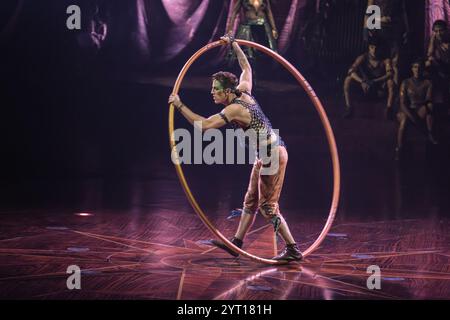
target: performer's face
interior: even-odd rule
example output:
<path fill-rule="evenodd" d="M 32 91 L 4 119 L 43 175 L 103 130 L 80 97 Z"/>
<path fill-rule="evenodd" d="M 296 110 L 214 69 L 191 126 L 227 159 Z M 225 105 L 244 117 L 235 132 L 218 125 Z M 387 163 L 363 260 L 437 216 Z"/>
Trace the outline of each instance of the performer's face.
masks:
<path fill-rule="evenodd" d="M 442 40 L 442 39 L 446 33 L 447 31 L 445 27 L 441 26 L 435 26 L 433 30 L 436 36 L 436 37 L 438 40 Z"/>
<path fill-rule="evenodd" d="M 213 99 L 215 104 L 226 104 L 227 102 L 227 98 L 228 94 L 219 81 L 215 80 L 213 80 L 211 92 Z"/>
<path fill-rule="evenodd" d="M 377 57 L 377 46 L 375 45 L 369 45 L 369 54 L 373 57 Z"/>
<path fill-rule="evenodd" d="M 414 77 L 416 78 L 420 78 L 422 76 L 423 72 L 422 67 L 420 63 L 414 63 L 412 66 L 412 72 Z"/>

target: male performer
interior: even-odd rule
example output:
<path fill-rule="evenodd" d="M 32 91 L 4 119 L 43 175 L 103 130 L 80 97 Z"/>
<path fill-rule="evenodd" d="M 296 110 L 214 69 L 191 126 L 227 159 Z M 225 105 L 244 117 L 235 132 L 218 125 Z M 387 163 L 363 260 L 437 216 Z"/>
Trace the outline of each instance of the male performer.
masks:
<path fill-rule="evenodd" d="M 402 148 L 405 129 L 408 124 L 420 125 L 424 120 L 427 128 L 429 142 L 433 144 L 437 144 L 437 142 L 433 135 L 433 120 L 432 83 L 430 80 L 424 78 L 424 64 L 422 60 L 417 60 L 412 63 L 411 68 L 413 77 L 403 80 L 400 91 L 400 110 L 397 116 L 399 123 L 400 123 L 397 137 L 396 160 L 399 160 Z"/>
<path fill-rule="evenodd" d="M 376 39 L 370 39 L 367 52 L 357 58 L 349 70 L 344 83 L 345 109 L 344 118 L 350 118 L 353 114 L 353 106 L 351 102 L 351 92 L 350 92 L 352 84 L 360 84 L 362 90 L 364 94 L 368 94 L 370 92 L 377 94 L 382 94 L 386 89 L 388 94 L 385 114 L 387 119 L 391 118 L 393 108 L 394 96 L 394 82 L 392 79 L 392 71 L 390 59 L 382 59 L 380 56 L 380 49 Z"/>
<path fill-rule="evenodd" d="M 437 110 L 448 110 L 448 106 L 450 99 L 450 36 L 448 30 L 447 23 L 442 20 L 436 20 L 433 25 L 433 34 L 430 40 L 427 55 L 426 67 L 427 67 L 433 83 L 433 101 Z"/>
<path fill-rule="evenodd" d="M 264 161 L 258 155 L 251 173 L 249 186 L 243 204 L 243 210 L 237 231 L 230 241 L 241 249 L 246 234 L 254 222 L 258 209 L 264 217 L 274 225 L 275 232 L 279 232 L 286 244 L 283 252 L 272 259 L 283 261 L 298 261 L 302 259 L 302 255 L 292 235 L 286 222 L 280 212 L 278 202 L 283 184 L 288 157 L 287 151 L 284 143 L 280 136 L 275 133 L 269 120 L 265 115 L 255 98 L 251 95 L 252 89 L 252 70 L 246 56 L 238 44 L 230 35 L 220 38 L 233 47 L 242 71 L 239 82 L 234 74 L 227 72 L 218 72 L 212 76 L 213 81 L 211 93 L 215 104 L 222 104 L 226 107 L 219 113 L 206 118 L 195 113 L 182 102 L 178 95 L 170 95 L 169 100 L 186 119 L 192 124 L 197 125 L 201 124 L 202 130 L 221 127 L 229 123 L 235 128 L 241 128 L 246 131 L 253 130 L 257 135 L 250 135 L 252 145 L 259 145 L 258 151 L 261 146 L 270 147 L 272 151 L 268 160 L 278 162 L 277 170 L 268 174 L 264 174 L 265 170 L 269 161 Z M 234 256 L 238 256 L 221 242 L 213 239 L 213 244 Z M 255 137 L 265 137 L 264 141 L 255 141 Z"/>

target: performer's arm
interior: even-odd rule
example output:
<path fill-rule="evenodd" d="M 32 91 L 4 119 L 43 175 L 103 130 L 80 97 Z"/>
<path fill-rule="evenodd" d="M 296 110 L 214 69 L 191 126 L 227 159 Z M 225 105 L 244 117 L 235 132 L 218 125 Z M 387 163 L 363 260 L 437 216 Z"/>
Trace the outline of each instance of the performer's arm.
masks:
<path fill-rule="evenodd" d="M 405 0 L 403 0 L 402 3 L 402 12 L 404 24 L 405 29 L 405 33 L 408 34 L 409 34 L 410 30 L 409 22 L 408 20 L 408 16 L 406 8 L 406 4 Z"/>
<path fill-rule="evenodd" d="M 105 40 L 108 34 L 108 27 L 106 23 L 102 23 L 101 32 L 101 40 Z"/>
<path fill-rule="evenodd" d="M 432 63 L 434 59 L 433 54 L 434 56 L 435 38 L 435 34 L 433 33 L 430 39 L 429 46 L 428 44 L 427 57 L 426 66 L 429 67 Z"/>
<path fill-rule="evenodd" d="M 270 0 L 267 0 L 267 6 L 266 8 L 267 12 L 267 16 L 269 20 L 269 22 L 271 26 L 274 39 L 277 39 L 278 37 L 278 32 L 273 15 L 271 7 Z"/>
<path fill-rule="evenodd" d="M 249 93 L 251 93 L 252 89 L 252 69 L 250 64 L 245 54 L 240 47 L 238 43 L 233 41 L 232 44 L 234 50 L 236 54 L 238 61 L 242 71 L 239 84 L 237 88 L 239 90 L 242 92 L 245 91 Z"/>
<path fill-rule="evenodd" d="M 401 85 L 400 92 L 400 108 L 403 113 L 405 113 L 408 118 L 414 123 L 417 121 L 407 107 L 406 104 L 407 95 L 405 81 L 403 81 Z"/>
<path fill-rule="evenodd" d="M 236 17 L 239 12 L 241 8 L 241 0 L 235 0 L 235 1 L 232 13 L 230 18 L 227 22 L 226 31 L 227 34 L 231 34 L 233 29 L 234 24 Z"/>
<path fill-rule="evenodd" d="M 367 78 L 364 74 L 363 77 L 364 79 L 361 78 L 357 71 L 361 68 L 359 68 L 363 62 L 364 58 L 364 55 L 360 55 L 355 61 L 351 67 L 348 71 L 348 75 L 350 76 L 359 83 L 362 83 Z"/>
<path fill-rule="evenodd" d="M 221 111 L 221 113 L 213 115 L 208 118 L 202 116 L 195 113 L 181 101 L 178 95 L 171 95 L 169 98 L 169 103 L 173 103 L 175 107 L 189 122 L 197 128 L 201 128 L 203 131 L 208 129 L 215 128 L 219 128 L 223 126 L 229 122 L 235 119 L 236 113 L 238 110 L 235 105 L 228 106 Z"/>
<path fill-rule="evenodd" d="M 427 81 L 429 82 L 429 84 L 426 95 L 426 105 L 428 109 L 428 110 L 432 110 L 433 106 L 433 101 L 432 103 L 433 97 L 433 92 L 432 94 L 433 88 L 433 86 L 431 81 Z"/>
<path fill-rule="evenodd" d="M 377 78 L 373 80 L 375 83 L 380 82 L 386 81 L 387 80 L 391 78 L 392 78 L 392 67 L 390 59 L 386 59 L 385 63 L 384 61 L 386 68 L 386 73 L 384 76 Z"/>

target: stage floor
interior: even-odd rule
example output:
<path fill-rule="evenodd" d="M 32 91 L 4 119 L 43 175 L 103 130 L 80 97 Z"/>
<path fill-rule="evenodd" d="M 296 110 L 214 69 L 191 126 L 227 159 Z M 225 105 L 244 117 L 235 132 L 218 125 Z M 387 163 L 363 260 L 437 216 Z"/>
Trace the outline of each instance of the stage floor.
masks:
<path fill-rule="evenodd" d="M 4 166 L 0 198 L 0 299 L 371 299 L 450 299 L 450 179 L 448 138 L 437 147 L 428 146 L 421 135 L 411 134 L 411 148 L 401 162 L 393 160 L 397 124 L 382 118 L 383 104 L 360 107 L 354 120 L 341 119 L 342 105 L 333 95 L 323 101 L 332 122 L 340 152 L 342 180 L 341 198 L 335 224 L 320 248 L 300 264 L 272 267 L 257 264 L 244 258 L 235 259 L 200 242 L 213 237 L 190 207 L 171 164 L 166 129 L 168 88 L 118 84 L 104 91 L 116 93 L 103 110 L 87 105 L 73 117 L 79 126 L 74 137 L 69 136 L 66 124 L 62 122 L 59 136 L 49 128 L 45 136 L 16 143 L 25 154 L 9 158 L 10 166 Z M 332 175 L 329 153 L 323 130 L 315 111 L 303 94 L 259 91 L 258 95 L 275 127 L 283 126 L 280 133 L 288 145 L 289 161 L 280 204 L 281 210 L 302 250 L 316 239 L 327 218 L 332 192 Z M 226 219 L 231 209 L 241 206 L 252 165 L 211 166 L 198 165 L 186 167 L 185 174 L 198 201 L 225 236 L 232 236 L 238 222 Z M 244 246 L 247 251 L 266 257 L 274 256 L 273 232 L 260 216 Z M 211 106 L 209 88 L 198 92 L 194 88 L 185 92 L 186 102 L 197 102 L 196 111 L 206 115 L 220 110 Z M 67 270 L 72 264 L 81 267 L 81 290 L 67 290 Z M 379 265 L 381 272 L 381 290 L 367 289 L 368 266 Z M 76 120 L 92 111 L 97 112 L 89 124 Z M 191 128 L 177 114 L 176 127 Z M 278 113 L 281 100 L 285 111 Z M 55 143 L 62 133 L 68 136 Z"/>
<path fill-rule="evenodd" d="M 82 216 L 74 212 L 54 211 L 2 212 L 0 251 L 1 299 L 277 299 L 449 299 L 450 285 L 450 219 L 409 219 L 363 222 L 355 219 L 336 223 L 321 247 L 302 263 L 276 267 L 257 264 L 245 258 L 236 259 L 200 242 L 211 237 L 197 216 L 184 207 L 143 211 L 89 212 L 93 215 Z M 273 230 L 259 218 L 245 244 L 247 251 L 270 258 L 274 251 Z M 316 238 L 321 227 L 320 221 L 310 221 L 288 212 L 289 221 L 303 249 Z M 74 264 L 81 268 L 81 290 L 70 290 L 66 288 L 67 267 Z M 367 267 L 377 265 L 381 270 L 381 290 L 367 288 Z M 237 225 L 237 220 L 227 220 L 225 216 L 217 216 L 212 220 L 229 236 Z"/>

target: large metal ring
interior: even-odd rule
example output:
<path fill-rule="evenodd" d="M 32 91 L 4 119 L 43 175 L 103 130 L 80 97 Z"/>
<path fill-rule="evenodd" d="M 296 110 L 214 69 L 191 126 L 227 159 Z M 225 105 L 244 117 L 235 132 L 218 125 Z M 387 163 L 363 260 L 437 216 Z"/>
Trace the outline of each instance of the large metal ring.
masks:
<path fill-rule="evenodd" d="M 239 45 L 243 45 L 252 47 L 272 57 L 291 73 L 306 92 L 317 111 L 325 131 L 329 147 L 332 162 L 333 174 L 333 193 L 331 205 L 328 218 L 323 229 L 318 237 L 312 245 L 303 252 L 303 256 L 306 257 L 319 247 L 329 231 L 335 218 L 340 196 L 340 166 L 338 153 L 335 138 L 328 118 L 321 102 L 310 85 L 297 69 L 285 59 L 277 53 L 259 44 L 249 41 L 236 39 Z M 258 262 L 271 265 L 284 264 L 284 261 L 279 261 L 263 258 L 249 253 L 237 247 L 228 240 L 220 231 L 215 228 L 196 201 L 189 187 L 180 164 L 175 162 L 175 168 L 181 184 L 188 199 L 195 212 L 211 232 L 227 245 L 233 251 Z M 220 40 L 205 46 L 199 50 L 185 63 L 176 80 L 172 93 L 177 95 L 185 74 L 193 63 L 202 55 L 206 52 L 221 45 L 226 45 L 226 41 Z M 169 139 L 172 152 L 177 155 L 176 146 L 173 133 L 174 131 L 174 106 L 170 103 L 169 114 Z"/>

